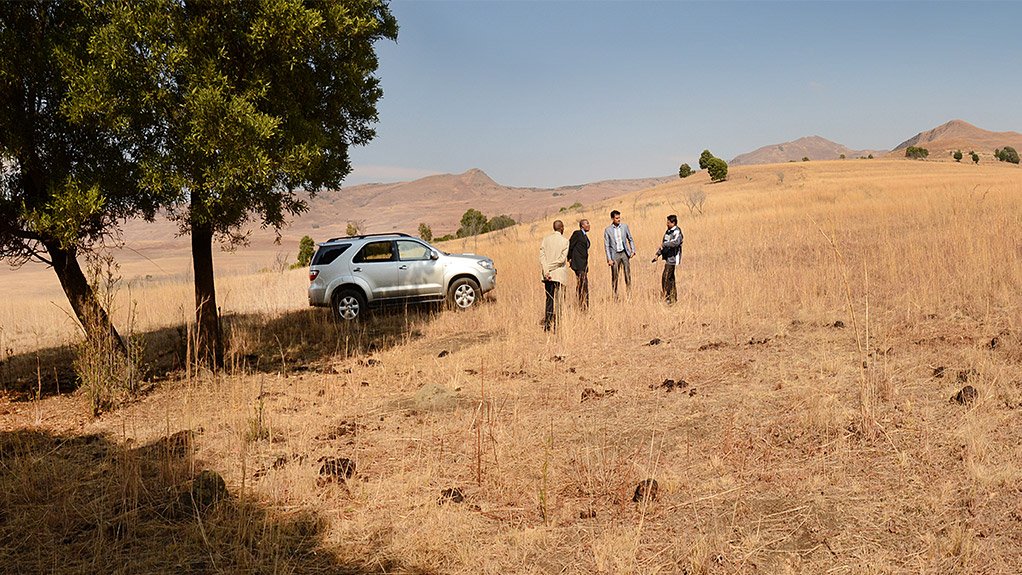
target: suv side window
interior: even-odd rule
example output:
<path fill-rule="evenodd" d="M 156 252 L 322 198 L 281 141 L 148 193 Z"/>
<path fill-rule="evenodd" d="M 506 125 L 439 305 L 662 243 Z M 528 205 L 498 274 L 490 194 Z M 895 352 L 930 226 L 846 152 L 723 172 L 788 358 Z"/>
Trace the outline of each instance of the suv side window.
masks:
<path fill-rule="evenodd" d="M 353 259 L 354 263 L 394 261 L 394 256 L 392 246 L 392 241 L 380 241 L 370 242 L 364 245 L 357 255 Z"/>
<path fill-rule="evenodd" d="M 431 260 L 431 250 L 426 246 L 416 241 L 404 240 L 397 240 L 397 244 L 399 259 L 403 261 Z"/>
<path fill-rule="evenodd" d="M 323 246 L 316 252 L 310 265 L 327 265 L 333 262 L 339 256 L 351 246 L 351 244 L 340 244 L 342 245 Z"/>

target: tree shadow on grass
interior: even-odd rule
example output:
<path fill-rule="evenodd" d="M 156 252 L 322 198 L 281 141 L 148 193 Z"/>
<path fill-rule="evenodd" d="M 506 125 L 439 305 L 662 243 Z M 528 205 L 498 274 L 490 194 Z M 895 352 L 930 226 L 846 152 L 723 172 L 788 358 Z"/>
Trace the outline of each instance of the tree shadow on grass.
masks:
<path fill-rule="evenodd" d="M 353 357 L 370 355 L 422 336 L 421 328 L 437 314 L 437 305 L 418 305 L 378 310 L 358 322 L 338 322 L 324 309 L 305 309 L 271 317 L 257 314 L 225 315 L 222 320 L 226 345 L 225 373 L 229 375 L 256 372 L 289 374 L 302 371 L 335 372 L 337 362 Z M 12 401 L 25 401 L 75 392 L 82 382 L 74 370 L 75 350 L 70 344 L 10 356 L 0 361 L 0 391 Z M 140 391 L 151 388 L 161 380 L 183 377 L 190 354 L 192 336 L 187 326 L 181 325 L 131 335 L 141 351 L 141 361 L 137 362 L 143 384 Z"/>
<path fill-rule="evenodd" d="M 379 560 L 380 552 L 368 548 L 373 564 L 346 564 L 322 546 L 324 521 L 309 511 L 280 513 L 238 496 L 232 489 L 218 490 L 210 472 L 200 473 L 201 463 L 193 458 L 192 431 L 183 431 L 142 447 L 121 446 L 100 435 L 66 436 L 31 430 L 0 432 L 0 557 L 0 573 L 99 573 L 268 573 L 351 574 L 415 572 L 397 563 Z"/>

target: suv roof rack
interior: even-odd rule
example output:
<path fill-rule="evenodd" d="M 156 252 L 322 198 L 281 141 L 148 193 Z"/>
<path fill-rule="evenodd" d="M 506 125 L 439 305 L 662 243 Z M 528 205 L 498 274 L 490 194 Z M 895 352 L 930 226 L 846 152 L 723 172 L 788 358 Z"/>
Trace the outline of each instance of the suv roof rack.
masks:
<path fill-rule="evenodd" d="M 364 239 L 370 237 L 396 236 L 401 237 L 412 237 L 408 234 L 399 232 L 391 232 L 387 233 L 365 234 L 353 236 L 345 236 L 328 239 L 325 243 L 329 243 L 342 240 Z"/>

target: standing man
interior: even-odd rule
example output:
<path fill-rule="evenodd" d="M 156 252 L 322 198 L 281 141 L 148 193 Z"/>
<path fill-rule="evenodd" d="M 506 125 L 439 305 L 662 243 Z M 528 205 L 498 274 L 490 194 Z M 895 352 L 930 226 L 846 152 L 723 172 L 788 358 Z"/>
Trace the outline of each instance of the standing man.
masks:
<path fill-rule="evenodd" d="M 567 281 L 567 258 L 569 243 L 563 236 L 564 227 L 562 221 L 556 219 L 553 223 L 553 232 L 543 238 L 540 248 L 540 261 L 546 298 L 545 308 L 544 331 L 550 331 L 556 328 L 557 317 L 560 313 L 562 295 L 561 288 Z"/>
<path fill-rule="evenodd" d="M 568 258 L 570 266 L 577 276 L 577 296 L 581 310 L 587 310 L 589 302 L 589 292 L 587 275 L 588 271 L 588 253 L 590 246 L 588 235 L 590 224 L 587 219 L 582 219 L 579 223 L 580 230 L 574 231 L 569 241 Z"/>
<path fill-rule="evenodd" d="M 621 213 L 614 209 L 610 214 L 612 224 L 605 229 L 604 240 L 608 266 L 612 269 L 612 285 L 615 298 L 618 292 L 619 274 L 623 266 L 626 287 L 630 293 L 630 285 L 631 281 L 629 260 L 635 255 L 635 244 L 627 224 L 621 223 Z"/>
<path fill-rule="evenodd" d="M 669 305 L 677 301 L 675 274 L 676 265 L 680 264 L 682 251 L 683 235 L 677 224 L 677 216 L 672 214 L 667 217 L 667 228 L 660 248 L 656 251 L 656 256 L 663 257 L 665 266 L 662 276 L 662 294 Z M 657 261 L 655 256 L 653 262 Z"/>

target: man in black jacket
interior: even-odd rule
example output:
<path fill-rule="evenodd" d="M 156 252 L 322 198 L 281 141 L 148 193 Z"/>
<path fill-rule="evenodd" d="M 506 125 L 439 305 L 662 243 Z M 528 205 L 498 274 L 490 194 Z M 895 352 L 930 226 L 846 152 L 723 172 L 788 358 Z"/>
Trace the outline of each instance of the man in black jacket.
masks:
<path fill-rule="evenodd" d="M 579 222 L 580 229 L 574 231 L 569 240 L 568 257 L 569 264 L 577 277 L 577 295 L 580 307 L 583 311 L 588 308 L 589 300 L 588 275 L 588 253 L 590 245 L 588 234 L 590 227 L 588 219 L 584 219 Z"/>

